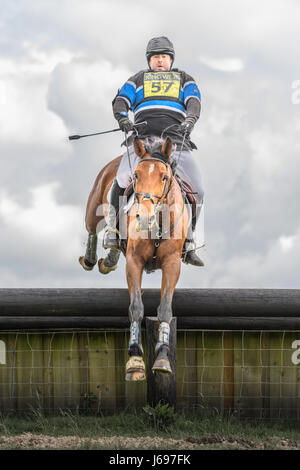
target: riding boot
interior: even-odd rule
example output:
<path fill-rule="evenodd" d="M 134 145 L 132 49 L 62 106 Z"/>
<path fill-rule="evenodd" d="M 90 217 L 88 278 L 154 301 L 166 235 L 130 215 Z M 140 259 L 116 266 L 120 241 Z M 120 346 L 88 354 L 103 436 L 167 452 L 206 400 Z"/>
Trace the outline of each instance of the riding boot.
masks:
<path fill-rule="evenodd" d="M 192 220 L 192 231 L 189 230 L 188 236 L 185 241 L 183 248 L 183 252 L 182 259 L 184 263 L 189 264 L 200 267 L 204 266 L 204 262 L 200 259 L 195 250 L 194 233 L 196 226 L 196 224 L 200 214 L 201 206 L 199 211 L 198 209 L 197 212 L 196 216 Z"/>
<path fill-rule="evenodd" d="M 182 259 L 184 263 L 189 264 L 196 266 L 204 266 L 204 262 L 200 259 L 196 253 L 195 248 L 195 243 L 193 239 L 186 239 L 184 244 L 183 251 L 183 255 Z"/>
<path fill-rule="evenodd" d="M 116 217 L 118 213 L 119 209 L 119 198 L 124 195 L 125 188 L 121 188 L 118 184 L 117 180 L 115 179 L 112 184 L 111 191 L 109 208 L 108 213 L 108 226 L 104 235 L 103 244 L 104 249 L 109 249 L 120 250 L 119 240 L 118 235 L 118 231 L 116 227 Z"/>

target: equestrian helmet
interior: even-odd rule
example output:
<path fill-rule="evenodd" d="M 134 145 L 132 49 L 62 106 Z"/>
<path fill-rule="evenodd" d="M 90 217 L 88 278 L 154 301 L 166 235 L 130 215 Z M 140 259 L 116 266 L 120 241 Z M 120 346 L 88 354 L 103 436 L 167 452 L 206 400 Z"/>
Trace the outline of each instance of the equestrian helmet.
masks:
<path fill-rule="evenodd" d="M 175 53 L 174 48 L 172 43 L 167 37 L 163 36 L 159 37 L 157 37 L 150 39 L 147 46 L 146 53 L 148 64 L 152 55 L 165 53 L 171 56 L 172 62 L 174 61 Z"/>

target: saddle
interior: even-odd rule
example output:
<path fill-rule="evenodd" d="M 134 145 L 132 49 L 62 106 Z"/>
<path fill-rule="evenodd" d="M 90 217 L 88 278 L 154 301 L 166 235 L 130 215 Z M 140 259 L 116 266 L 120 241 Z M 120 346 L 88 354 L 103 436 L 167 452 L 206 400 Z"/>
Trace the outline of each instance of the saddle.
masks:
<path fill-rule="evenodd" d="M 183 180 L 177 175 L 175 177 L 181 189 L 183 197 L 186 202 L 187 203 L 191 205 L 192 213 L 192 218 L 196 218 L 197 202 L 194 195 L 197 193 L 193 191 L 193 190 L 192 186 L 190 184 Z"/>

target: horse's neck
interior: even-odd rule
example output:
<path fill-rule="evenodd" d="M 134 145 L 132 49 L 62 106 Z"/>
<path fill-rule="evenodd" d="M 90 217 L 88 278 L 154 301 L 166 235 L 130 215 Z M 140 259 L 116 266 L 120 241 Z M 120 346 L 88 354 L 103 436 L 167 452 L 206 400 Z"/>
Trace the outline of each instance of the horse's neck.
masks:
<path fill-rule="evenodd" d="M 182 203 L 183 205 L 183 201 L 181 189 L 174 175 L 173 178 L 173 182 L 167 197 L 167 202 L 169 205 L 174 204 L 178 204 Z"/>
<path fill-rule="evenodd" d="M 173 182 L 167 197 L 166 202 L 167 203 L 169 207 L 173 207 L 174 210 L 172 211 L 175 219 L 177 218 L 183 209 L 184 203 L 183 197 L 182 194 L 181 189 L 174 175 L 173 177 Z"/>

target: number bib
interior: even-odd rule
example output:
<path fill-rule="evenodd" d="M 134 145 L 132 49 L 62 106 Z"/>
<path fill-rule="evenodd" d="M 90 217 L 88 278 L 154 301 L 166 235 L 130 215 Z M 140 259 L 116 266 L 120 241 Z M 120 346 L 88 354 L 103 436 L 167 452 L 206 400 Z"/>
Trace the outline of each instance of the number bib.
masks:
<path fill-rule="evenodd" d="M 176 72 L 145 72 L 144 75 L 144 98 L 161 96 L 168 97 L 179 98 L 180 90 L 180 84 L 181 80 L 180 73 Z"/>

